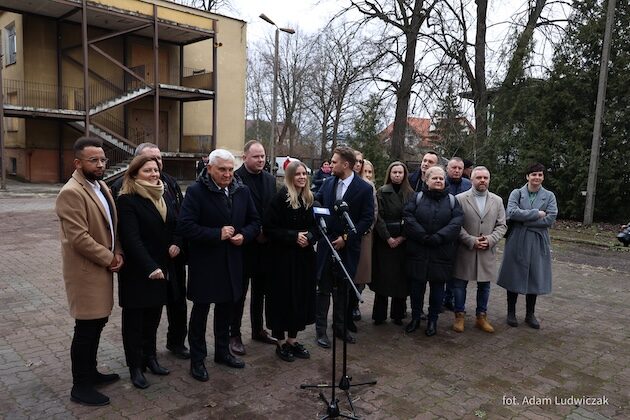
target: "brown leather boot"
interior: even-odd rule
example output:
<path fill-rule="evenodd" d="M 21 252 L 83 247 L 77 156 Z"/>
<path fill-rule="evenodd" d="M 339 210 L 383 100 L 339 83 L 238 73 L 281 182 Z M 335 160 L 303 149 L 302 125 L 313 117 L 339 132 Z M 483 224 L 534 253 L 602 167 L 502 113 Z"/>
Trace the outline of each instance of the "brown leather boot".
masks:
<path fill-rule="evenodd" d="M 494 332 L 494 329 L 490 323 L 488 322 L 486 313 L 481 313 L 477 315 L 476 322 L 476 326 L 480 329 L 485 332 L 492 333 Z"/>
<path fill-rule="evenodd" d="M 465 325 L 465 318 L 464 320 L 465 313 L 463 312 L 455 312 L 455 319 L 452 328 L 455 331 L 460 333 L 464 331 Z"/>

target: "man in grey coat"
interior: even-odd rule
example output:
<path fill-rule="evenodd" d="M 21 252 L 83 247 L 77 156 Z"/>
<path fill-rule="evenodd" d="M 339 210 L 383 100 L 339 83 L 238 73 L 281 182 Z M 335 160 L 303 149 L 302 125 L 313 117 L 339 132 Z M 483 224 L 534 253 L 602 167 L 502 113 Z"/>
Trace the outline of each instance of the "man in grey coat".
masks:
<path fill-rule="evenodd" d="M 494 329 L 487 319 L 487 307 L 490 290 L 490 281 L 496 274 L 496 246 L 507 230 L 506 215 L 501 197 L 488 191 L 490 180 L 490 173 L 488 169 L 482 166 L 477 166 L 471 173 L 472 188 L 456 196 L 464 212 L 464 222 L 460 231 L 458 253 L 455 265 L 452 286 L 454 298 L 455 318 L 452 329 L 457 332 L 464 332 L 466 289 L 469 281 L 477 282 L 476 326 L 485 332 L 492 333 Z"/>

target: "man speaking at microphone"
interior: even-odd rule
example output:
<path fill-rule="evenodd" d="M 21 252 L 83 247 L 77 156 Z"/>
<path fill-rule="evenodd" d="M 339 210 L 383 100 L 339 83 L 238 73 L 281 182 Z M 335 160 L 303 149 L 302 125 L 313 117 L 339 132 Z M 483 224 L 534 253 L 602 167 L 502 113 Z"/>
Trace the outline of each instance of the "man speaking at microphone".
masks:
<path fill-rule="evenodd" d="M 328 234 L 333 246 L 338 252 L 351 278 L 355 276 L 360 255 L 361 237 L 367 233 L 372 225 L 374 213 L 373 187 L 352 172 L 356 160 L 353 148 L 343 146 L 335 148 L 331 161 L 332 177 L 326 179 L 315 198 L 324 207 L 328 208 L 332 215 L 327 217 Z M 335 335 L 349 343 L 356 343 L 355 339 L 344 329 L 344 320 L 346 315 L 343 307 L 347 308 L 348 284 L 342 271 L 332 259 L 329 247 L 320 240 L 317 249 L 317 302 L 316 323 L 317 343 L 320 347 L 329 348 L 331 344 L 327 334 L 327 321 L 331 295 L 335 281 L 338 286 L 337 294 L 333 298 L 335 318 L 333 324 Z M 353 223 L 357 232 L 352 231 L 342 211 L 346 208 L 341 202 L 347 203 L 347 214 Z"/>

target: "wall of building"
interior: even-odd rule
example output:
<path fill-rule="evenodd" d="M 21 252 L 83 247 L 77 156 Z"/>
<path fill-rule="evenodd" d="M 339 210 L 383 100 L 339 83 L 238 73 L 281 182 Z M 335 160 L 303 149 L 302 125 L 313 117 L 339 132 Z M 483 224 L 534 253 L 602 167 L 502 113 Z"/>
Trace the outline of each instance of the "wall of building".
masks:
<path fill-rule="evenodd" d="M 217 37 L 216 41 L 219 45 L 217 51 L 217 66 L 218 84 L 216 88 L 217 100 L 217 129 L 216 133 L 217 147 L 227 149 L 239 155 L 242 151 L 245 128 L 243 123 L 245 116 L 246 73 L 246 26 L 244 22 L 217 15 L 213 16 L 217 18 Z M 207 101 L 185 103 L 184 109 L 184 136 L 196 136 L 212 134 L 212 101 Z M 212 40 L 207 40 L 186 46 L 184 50 L 184 67 L 200 69 L 205 67 L 209 72 L 212 68 Z M 200 152 L 199 145 L 194 143 L 189 146 L 198 148 L 190 152 Z M 208 118 L 198 118 L 206 114 Z"/>

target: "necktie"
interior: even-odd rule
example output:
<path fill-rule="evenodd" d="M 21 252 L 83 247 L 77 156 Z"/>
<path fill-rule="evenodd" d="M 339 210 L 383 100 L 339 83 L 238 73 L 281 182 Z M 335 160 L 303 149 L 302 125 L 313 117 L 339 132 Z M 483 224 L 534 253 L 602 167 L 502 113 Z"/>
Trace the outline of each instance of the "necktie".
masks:
<path fill-rule="evenodd" d="M 226 188 L 222 188 L 221 191 L 226 207 L 228 211 L 231 211 L 231 199 L 229 196 L 229 194 Z"/>
<path fill-rule="evenodd" d="M 338 181 L 336 193 L 336 200 L 342 200 L 343 196 L 343 189 L 344 185 L 343 182 L 339 181 Z"/>

